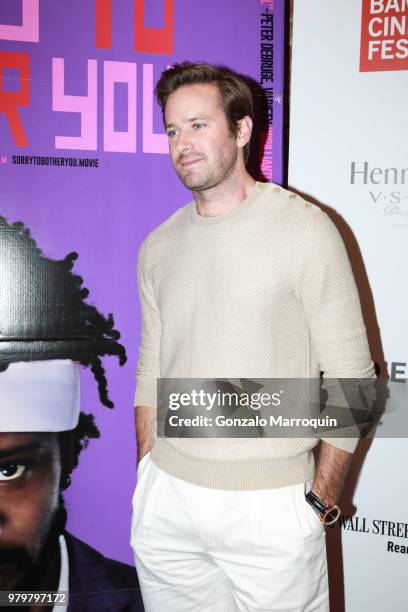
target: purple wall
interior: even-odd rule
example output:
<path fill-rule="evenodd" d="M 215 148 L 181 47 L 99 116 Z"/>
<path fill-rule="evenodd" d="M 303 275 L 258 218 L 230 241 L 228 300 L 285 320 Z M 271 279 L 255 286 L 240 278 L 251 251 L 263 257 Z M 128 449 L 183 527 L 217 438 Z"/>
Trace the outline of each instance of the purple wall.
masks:
<path fill-rule="evenodd" d="M 80 255 L 75 267 L 90 292 L 90 300 L 105 314 L 112 312 L 128 353 L 128 363 L 121 369 L 113 357 L 104 360 L 115 410 L 109 411 L 100 404 L 92 374 L 84 369 L 82 373 L 82 410 L 95 413 L 102 436 L 83 453 L 78 471 L 73 475 L 73 484 L 66 496 L 70 513 L 69 530 L 113 558 L 134 562 L 129 543 L 131 501 L 135 480 L 135 444 L 133 418 L 134 375 L 139 339 L 139 309 L 136 284 L 136 266 L 138 249 L 143 238 L 177 208 L 192 199 L 173 172 L 166 152 L 146 152 L 146 147 L 162 151 L 166 140 L 142 134 L 149 120 L 151 90 L 146 65 L 152 65 L 154 83 L 167 65 L 185 59 L 224 64 L 259 82 L 261 71 L 261 12 L 274 12 L 274 111 L 272 173 L 264 172 L 268 178 L 280 183 L 282 175 L 283 0 L 256 2 L 249 0 L 195 3 L 188 0 L 174 0 L 174 54 L 135 52 L 133 41 L 133 0 L 113 1 L 112 48 L 96 48 L 95 0 L 40 0 L 38 33 L 36 23 L 36 0 L 3 0 L 0 5 L 0 62 L 3 66 L 0 85 L 0 213 L 10 221 L 23 221 L 47 256 L 61 258 L 74 249 Z M 6 65 L 10 60 L 9 52 L 28 54 L 30 67 L 30 105 L 17 107 L 28 146 L 21 146 L 12 135 L 9 116 L 3 111 L 10 101 L 7 93 L 18 92 L 22 86 L 20 70 Z M 98 159 L 98 167 L 72 167 L 13 164 L 13 155 L 89 158 Z M 161 28 L 164 22 L 164 0 L 150 0 L 146 3 L 145 26 Z M 82 136 L 82 144 L 70 149 L 56 146 L 55 137 Z M 116 85 L 114 101 L 109 94 L 109 67 L 117 79 L 129 79 L 128 84 Z M 159 109 L 154 104 L 153 129 L 156 134 L 163 134 Z M 57 111 L 52 108 L 78 109 L 77 103 L 84 111 L 82 126 L 79 113 Z M 104 114 L 109 124 L 111 107 L 113 111 L 113 122 L 104 135 Z M 52 58 L 64 58 L 64 71 L 56 61 L 53 79 Z M 89 96 L 89 100 L 62 98 L 63 93 L 73 96 Z M 90 74 L 95 69 L 94 79 L 88 82 L 88 60 L 92 60 Z M 130 132 L 121 139 L 112 130 Z M 128 113 L 127 94 L 133 99 Z M 104 62 L 127 62 L 113 66 Z"/>

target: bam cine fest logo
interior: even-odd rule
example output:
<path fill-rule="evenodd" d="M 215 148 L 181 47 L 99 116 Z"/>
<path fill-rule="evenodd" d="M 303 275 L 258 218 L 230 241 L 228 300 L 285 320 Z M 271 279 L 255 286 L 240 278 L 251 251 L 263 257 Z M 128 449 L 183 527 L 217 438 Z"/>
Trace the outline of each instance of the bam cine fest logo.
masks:
<path fill-rule="evenodd" d="M 408 0 L 362 0 L 362 7 L 360 62 L 360 72 L 396 70 L 408 70 Z"/>

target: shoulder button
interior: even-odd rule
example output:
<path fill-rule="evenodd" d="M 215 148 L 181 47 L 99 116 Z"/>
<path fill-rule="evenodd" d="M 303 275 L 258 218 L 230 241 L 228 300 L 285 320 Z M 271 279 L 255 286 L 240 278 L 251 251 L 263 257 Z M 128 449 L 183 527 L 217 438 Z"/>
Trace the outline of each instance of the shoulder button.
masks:
<path fill-rule="evenodd" d="M 273 191 L 277 193 L 281 191 L 282 190 L 278 187 L 274 187 L 273 190 Z"/>

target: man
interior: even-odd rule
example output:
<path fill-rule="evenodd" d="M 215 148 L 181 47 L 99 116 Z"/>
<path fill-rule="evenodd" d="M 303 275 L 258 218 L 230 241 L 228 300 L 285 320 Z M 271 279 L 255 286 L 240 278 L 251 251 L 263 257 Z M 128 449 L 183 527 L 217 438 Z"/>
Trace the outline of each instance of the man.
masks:
<path fill-rule="evenodd" d="M 122 365 L 126 360 L 125 348 L 118 342 L 120 335 L 115 328 L 112 314 L 107 318 L 85 301 L 88 291 L 82 287 L 82 279 L 71 272 L 72 264 L 77 255 L 72 253 L 60 262 L 44 256 L 22 223 L 10 224 L 0 216 L 0 591 L 60 591 L 61 598 L 69 594 L 69 602 L 56 606 L 55 610 L 73 612 L 103 612 L 143 612 L 143 605 L 134 568 L 107 558 L 65 530 L 67 518 L 62 492 L 69 487 L 73 470 L 77 467 L 81 451 L 87 447 L 89 440 L 100 436 L 92 415 L 80 412 L 79 364 L 91 367 L 98 385 L 100 401 L 106 406 L 113 407 L 107 391 L 107 382 L 101 359 L 102 355 L 117 355 Z M 33 601 L 24 608 L 32 612 L 51 609 Z"/>
<path fill-rule="evenodd" d="M 138 444 L 138 484 L 135 491 L 132 542 L 146 610 L 165 611 L 327 611 L 329 604 L 323 521 L 331 524 L 338 516 L 337 502 L 357 440 L 336 437 L 321 440 L 316 470 L 312 451 L 318 439 L 192 439 L 154 438 L 157 396 L 156 379 L 319 378 L 320 369 L 328 381 L 337 378 L 369 378 L 374 376 L 356 287 L 344 246 L 335 227 L 321 210 L 278 186 L 256 182 L 245 169 L 252 126 L 252 96 L 243 79 L 226 69 L 185 62 L 165 70 L 156 86 L 157 97 L 163 111 L 171 160 L 182 183 L 193 192 L 194 202 L 178 210 L 143 242 L 139 258 L 139 283 L 143 321 L 135 403 Z"/>
<path fill-rule="evenodd" d="M 134 568 L 106 557 L 64 530 L 67 518 L 62 492 L 70 485 L 72 472 L 78 464 L 79 456 L 91 438 L 96 438 L 100 435 L 92 416 L 79 412 L 79 367 L 70 360 L 51 360 L 11 364 L 0 376 L 0 409 L 1 413 L 0 452 L 0 591 L 57 591 L 65 604 L 54 609 L 72 612 L 110 610 L 142 612 L 143 608 Z M 50 609 L 32 605 L 29 610 Z"/>

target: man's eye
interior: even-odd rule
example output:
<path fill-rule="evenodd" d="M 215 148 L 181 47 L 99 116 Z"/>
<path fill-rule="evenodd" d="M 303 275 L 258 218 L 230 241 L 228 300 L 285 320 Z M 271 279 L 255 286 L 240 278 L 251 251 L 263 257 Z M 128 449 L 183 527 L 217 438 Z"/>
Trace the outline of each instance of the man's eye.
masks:
<path fill-rule="evenodd" d="M 203 123 L 194 123 L 192 128 L 199 129 L 205 126 L 205 124 Z"/>
<path fill-rule="evenodd" d="M 20 477 L 24 473 L 26 469 L 26 465 L 20 464 L 11 464 L 0 466 L 0 481 L 6 481 L 16 479 Z"/>
<path fill-rule="evenodd" d="M 167 132 L 167 136 L 170 138 L 174 136 L 176 132 L 175 130 L 170 130 Z"/>

